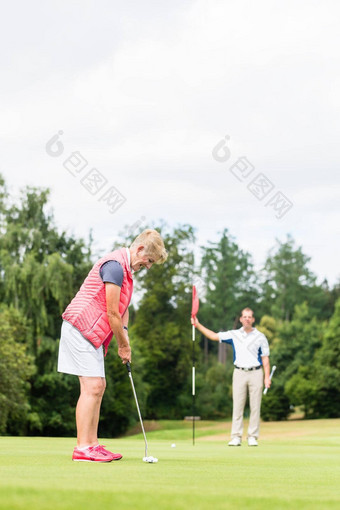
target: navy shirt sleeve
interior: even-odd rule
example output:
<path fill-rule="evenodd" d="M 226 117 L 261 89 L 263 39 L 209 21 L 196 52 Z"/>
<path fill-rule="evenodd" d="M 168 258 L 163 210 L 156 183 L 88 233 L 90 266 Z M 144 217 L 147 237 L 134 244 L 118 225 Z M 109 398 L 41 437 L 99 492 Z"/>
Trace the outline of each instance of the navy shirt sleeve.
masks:
<path fill-rule="evenodd" d="M 102 264 L 100 268 L 100 275 L 104 283 L 108 282 L 113 283 L 121 287 L 123 282 L 124 272 L 123 274 L 123 269 L 121 265 L 118 261 L 113 260 L 109 260 Z"/>

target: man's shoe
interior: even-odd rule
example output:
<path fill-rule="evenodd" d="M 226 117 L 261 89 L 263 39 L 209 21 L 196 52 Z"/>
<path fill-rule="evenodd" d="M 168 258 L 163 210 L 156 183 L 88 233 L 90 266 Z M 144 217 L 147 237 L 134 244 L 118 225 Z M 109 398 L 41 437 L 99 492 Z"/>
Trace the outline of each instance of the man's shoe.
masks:
<path fill-rule="evenodd" d="M 248 437 L 248 446 L 258 446 L 258 443 L 255 437 Z"/>
<path fill-rule="evenodd" d="M 228 446 L 241 446 L 241 438 L 237 436 L 235 437 L 230 441 L 229 440 Z"/>
<path fill-rule="evenodd" d="M 120 460 L 122 457 L 122 455 L 117 453 L 117 454 L 111 452 L 107 450 L 101 445 L 98 445 L 84 449 L 74 448 L 72 459 L 73 461 L 102 462 L 110 462 L 114 460 Z"/>

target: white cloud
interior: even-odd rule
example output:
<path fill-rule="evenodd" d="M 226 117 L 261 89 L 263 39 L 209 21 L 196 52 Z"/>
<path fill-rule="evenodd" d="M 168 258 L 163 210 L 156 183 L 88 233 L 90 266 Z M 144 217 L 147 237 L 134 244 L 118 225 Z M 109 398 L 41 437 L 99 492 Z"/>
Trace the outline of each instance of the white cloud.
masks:
<path fill-rule="evenodd" d="M 260 263 L 276 237 L 283 238 L 290 231 L 313 257 L 316 272 L 334 282 L 338 273 L 337 241 L 332 234 L 339 223 L 332 211 L 338 201 L 338 142 L 340 131 L 338 90 L 340 79 L 339 60 L 340 36 L 337 24 L 340 8 L 336 1 L 286 1 L 260 0 L 255 3 L 243 1 L 147 2 L 139 5 L 132 2 L 89 1 L 80 10 L 79 3 L 61 1 L 52 6 L 43 2 L 9 4 L 0 32 L 9 51 L 5 53 L 1 80 L 4 92 L 0 101 L 0 126 L 2 158 L 0 168 L 12 186 L 31 184 L 51 187 L 57 221 L 84 235 L 91 226 L 103 244 L 125 223 L 132 224 L 142 217 L 194 224 L 206 239 L 226 226 Z M 63 157 L 77 150 L 127 197 L 127 203 L 114 215 L 109 215 L 104 206 L 62 168 Z M 246 184 L 238 182 L 228 169 L 240 156 L 246 156 L 254 165 L 257 173 L 262 172 L 294 202 L 294 208 L 279 222 L 271 210 L 251 195 Z M 43 149 L 48 139 L 60 129 L 64 131 L 65 154 L 57 159 L 50 158 Z M 212 147 L 226 134 L 230 135 L 231 159 L 223 164 L 217 163 L 211 156 Z M 326 248 L 330 241 L 335 247 L 331 250 Z M 18 7 L 22 15 L 17 23 Z"/>

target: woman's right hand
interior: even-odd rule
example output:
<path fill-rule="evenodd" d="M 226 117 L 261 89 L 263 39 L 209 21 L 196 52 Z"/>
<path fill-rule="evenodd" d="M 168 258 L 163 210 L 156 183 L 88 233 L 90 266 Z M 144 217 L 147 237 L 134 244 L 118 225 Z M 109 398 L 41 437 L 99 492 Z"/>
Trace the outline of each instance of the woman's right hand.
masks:
<path fill-rule="evenodd" d="M 123 364 L 126 364 L 127 362 L 131 362 L 131 349 L 129 343 L 128 343 L 121 346 L 119 346 L 118 349 L 118 355 L 121 359 Z"/>

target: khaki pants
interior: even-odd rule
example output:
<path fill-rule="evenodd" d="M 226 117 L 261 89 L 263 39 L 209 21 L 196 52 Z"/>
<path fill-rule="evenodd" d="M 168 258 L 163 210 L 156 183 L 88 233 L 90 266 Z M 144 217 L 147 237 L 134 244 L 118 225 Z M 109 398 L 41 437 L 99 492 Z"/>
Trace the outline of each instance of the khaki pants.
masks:
<path fill-rule="evenodd" d="M 249 388 L 249 397 L 250 415 L 248 431 L 248 437 L 253 437 L 257 439 L 259 435 L 260 417 L 260 413 L 263 385 L 263 373 L 262 369 L 249 371 L 245 371 L 238 369 L 234 369 L 233 376 L 233 408 L 232 429 L 231 436 L 242 438 L 243 428 L 243 416 L 247 395 L 247 391 Z"/>

